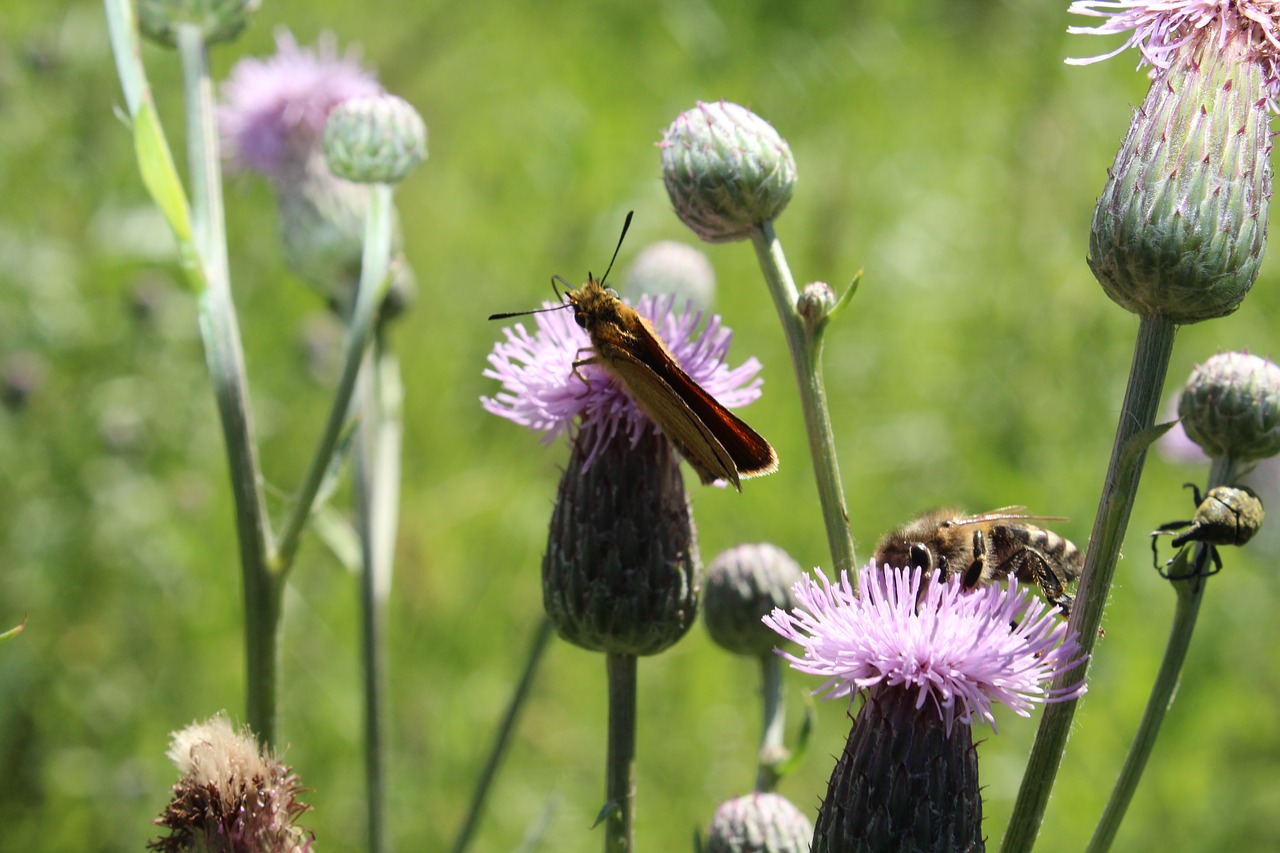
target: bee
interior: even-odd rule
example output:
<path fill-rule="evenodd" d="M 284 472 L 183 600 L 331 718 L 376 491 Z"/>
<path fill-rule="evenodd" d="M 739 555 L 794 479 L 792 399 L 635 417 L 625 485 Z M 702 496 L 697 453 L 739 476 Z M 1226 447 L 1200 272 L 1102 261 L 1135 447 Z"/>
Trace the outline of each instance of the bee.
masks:
<path fill-rule="evenodd" d="M 1083 561 L 1081 552 L 1073 543 L 1052 531 L 1030 523 L 1034 520 L 1064 520 L 1059 517 L 1029 515 L 1021 506 L 1009 506 L 978 515 L 966 515 L 961 509 L 945 508 L 927 513 L 892 531 L 878 543 L 875 553 L 876 564 L 917 568 L 937 573 L 945 580 L 958 574 L 965 589 L 1013 576 L 1024 582 L 1034 582 L 1041 588 L 1047 600 L 1068 616 L 1073 599 L 1065 587 L 1079 578 Z"/>
<path fill-rule="evenodd" d="M 1192 488 L 1196 509 L 1193 519 L 1166 523 L 1151 533 L 1154 566 L 1163 574 L 1173 560 L 1161 567 L 1158 559 L 1157 540 L 1160 535 L 1173 535 L 1184 528 L 1185 532 L 1175 535 L 1171 543 L 1176 549 L 1191 542 L 1205 543 L 1215 568 L 1205 574 L 1213 574 L 1222 569 L 1222 562 L 1217 545 L 1239 546 L 1248 542 L 1260 528 L 1264 517 L 1264 510 L 1261 500 L 1254 491 L 1244 486 L 1220 486 L 1212 488 L 1203 498 L 1196 484 L 1186 483 L 1183 488 Z"/>

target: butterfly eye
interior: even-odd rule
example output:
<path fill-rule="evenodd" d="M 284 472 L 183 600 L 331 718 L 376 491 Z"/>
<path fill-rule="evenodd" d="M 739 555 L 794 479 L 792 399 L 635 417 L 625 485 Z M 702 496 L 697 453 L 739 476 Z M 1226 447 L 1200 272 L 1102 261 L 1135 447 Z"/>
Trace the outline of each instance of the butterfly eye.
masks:
<path fill-rule="evenodd" d="M 913 568 L 921 568 L 927 572 L 933 569 L 932 553 L 922 543 L 915 543 L 910 546 L 909 553 L 910 566 Z"/>
<path fill-rule="evenodd" d="M 588 325 L 588 319 L 584 314 L 579 312 L 580 313 L 575 313 L 575 322 L 581 327 L 585 329 Z"/>

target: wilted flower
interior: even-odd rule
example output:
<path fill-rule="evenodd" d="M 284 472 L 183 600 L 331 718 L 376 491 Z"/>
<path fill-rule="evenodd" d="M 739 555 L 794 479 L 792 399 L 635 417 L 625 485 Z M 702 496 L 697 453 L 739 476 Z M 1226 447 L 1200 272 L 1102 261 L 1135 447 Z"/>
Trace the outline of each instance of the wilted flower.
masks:
<path fill-rule="evenodd" d="M 548 442 L 560 435 L 590 428 L 595 440 L 584 463 L 589 468 L 599 449 L 617 435 L 625 435 L 633 448 L 645 434 L 658 429 L 606 370 L 597 365 L 580 365 L 575 372 L 574 363 L 588 356 L 591 343 L 585 331 L 575 323 L 571 309 L 534 314 L 535 329 L 531 334 L 521 322 L 502 330 L 506 339 L 495 344 L 484 376 L 501 381 L 503 388 L 492 397 L 481 397 L 485 410 L 544 434 Z M 635 307 L 639 314 L 649 320 L 681 368 L 719 402 L 730 408 L 749 404 L 760 397 L 760 362 L 752 356 L 735 369 L 724 363 L 732 335 L 713 314 L 700 334 L 694 335 L 703 312 L 674 310 L 674 297 L 658 297 L 642 297 Z M 550 302 L 542 307 L 555 308 Z"/>
<path fill-rule="evenodd" d="M 198 851 L 202 853 L 305 853 L 311 849 L 312 835 L 293 822 L 310 807 L 296 800 L 301 788 L 293 770 L 259 749 L 251 733 L 235 731 L 225 716 L 220 714 L 175 733 L 168 754 L 183 776 L 173 788 L 173 799 L 155 823 L 169 829 L 169 836 L 150 842 L 149 847 L 164 851 Z"/>
<path fill-rule="evenodd" d="M 815 830 L 813 851 L 978 851 L 983 847 L 977 765 L 969 724 L 976 718 L 995 725 L 992 706 L 999 701 L 1025 717 L 1034 703 L 1066 700 L 1084 693 L 1083 681 L 1061 691 L 1045 686 L 1059 673 L 1082 664 L 1076 639 L 1041 600 L 1018 588 L 1012 577 L 1007 590 L 996 584 L 966 592 L 958 574 L 943 582 L 934 574 L 923 577 L 920 569 L 864 568 L 856 592 L 843 572 L 838 584 L 805 576 L 795 587 L 798 606 L 791 611 L 776 610 L 764 620 L 784 637 L 803 646 L 803 655 L 784 654 L 795 669 L 828 678 L 819 690 L 831 698 L 861 694 L 864 698 L 842 756 L 833 771 Z"/>

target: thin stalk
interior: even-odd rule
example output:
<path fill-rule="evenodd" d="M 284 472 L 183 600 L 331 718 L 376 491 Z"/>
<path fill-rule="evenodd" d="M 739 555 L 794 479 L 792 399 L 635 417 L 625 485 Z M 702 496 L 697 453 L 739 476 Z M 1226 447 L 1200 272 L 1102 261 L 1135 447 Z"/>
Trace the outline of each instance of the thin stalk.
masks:
<path fill-rule="evenodd" d="M 541 621 L 529 646 L 525 666 L 497 730 L 487 759 L 472 796 L 464 822 L 452 847 L 453 853 L 462 853 L 468 848 L 486 802 L 491 786 L 506 752 L 520 714 L 528 698 L 534 678 L 542 657 L 554 633 L 554 629 L 550 619 L 544 616 Z"/>
<path fill-rule="evenodd" d="M 1146 446 L 1135 449 L 1133 443 L 1153 427 L 1177 327 L 1164 316 L 1141 316 L 1128 383 L 1118 423 L 1110 461 L 1069 625 L 1079 634 L 1082 653 L 1089 654 L 1094 646 L 1143 468 Z M 1034 844 L 1061 759 L 1078 699 L 1046 705 L 1001 850 L 1005 853 L 1026 853 Z M 1054 679 L 1053 689 L 1064 690 L 1086 677 L 1085 667 L 1076 667 Z"/>
<path fill-rule="evenodd" d="M 765 793 L 772 792 L 779 781 L 778 765 L 789 756 L 784 743 L 785 721 L 785 710 L 782 657 L 773 653 L 767 653 L 760 656 L 763 712 L 763 729 L 758 758 L 758 768 L 755 791 Z"/>
<path fill-rule="evenodd" d="M 1210 564 L 1209 546 L 1198 542 L 1188 566 L 1185 550 L 1179 553 L 1169 573 L 1177 598 L 1175 613 L 1167 647 L 1147 705 L 1113 792 L 1087 849 L 1088 853 L 1104 853 L 1109 850 L 1134 794 L 1154 746 L 1164 719 L 1172 704 L 1180 679 L 1206 586 L 1207 577 L 1202 573 Z M 1208 488 L 1234 483 L 1236 465 L 1228 456 L 1213 460 Z"/>
<path fill-rule="evenodd" d="M 752 242 L 782 324 L 796 376 L 821 506 L 835 572 L 849 571 L 852 577 L 856 560 L 827 401 L 821 362 L 821 336 L 809 336 L 797 307 L 799 295 L 771 221 L 765 221 L 752 230 Z"/>
<path fill-rule="evenodd" d="M 631 853 L 634 842 L 633 825 L 636 736 L 637 659 L 634 655 L 611 653 L 606 655 L 609 703 L 605 832 L 605 853 Z"/>
<path fill-rule="evenodd" d="M 382 184 L 369 184 L 370 196 L 366 219 L 360 282 L 351 321 L 348 327 L 343 369 L 326 423 L 301 487 L 293 499 L 281 532 L 275 562 L 281 574 L 287 573 L 300 543 L 301 535 L 309 519 L 349 417 L 349 409 L 380 306 L 390 281 L 388 273 L 392 233 L 392 187 Z"/>
<path fill-rule="evenodd" d="M 198 28 L 181 24 L 177 30 L 177 45 L 182 64 L 188 128 L 188 163 L 192 193 L 193 236 L 207 283 L 197 296 L 199 324 L 227 451 L 234 504 L 244 592 L 247 713 L 249 725 L 265 745 L 274 745 L 276 728 L 276 684 L 280 612 L 280 581 L 269 569 L 271 537 L 252 422 L 244 355 L 229 280 L 221 186 L 221 169 L 213 94 L 205 46 Z"/>
<path fill-rule="evenodd" d="M 387 726 L 387 611 L 392 576 L 399 501 L 403 390 L 396 358 L 387 345 L 384 327 L 379 323 L 372 351 L 367 358 L 360 391 L 361 423 L 355 458 L 355 478 L 362 560 L 360 579 L 362 650 L 364 674 L 366 794 L 369 847 L 372 853 L 383 853 L 388 849 L 386 832 L 385 733 Z"/>

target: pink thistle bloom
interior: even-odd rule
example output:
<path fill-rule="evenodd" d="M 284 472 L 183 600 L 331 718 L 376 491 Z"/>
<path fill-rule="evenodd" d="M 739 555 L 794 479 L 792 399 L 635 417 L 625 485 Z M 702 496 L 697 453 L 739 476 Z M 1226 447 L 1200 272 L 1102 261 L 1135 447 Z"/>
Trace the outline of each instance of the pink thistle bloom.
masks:
<path fill-rule="evenodd" d="M 338 104 L 350 98 L 382 94 L 383 90 L 373 73 L 361 67 L 357 53 L 350 51 L 339 57 L 335 36 L 330 33 L 322 34 L 316 48 L 300 48 L 292 35 L 283 29 L 276 33 L 277 53 L 266 59 L 245 58 L 236 63 L 221 90 L 219 121 L 226 153 L 235 166 L 259 171 L 268 177 L 279 178 L 291 162 L 304 161 L 317 146 L 329 112 Z"/>
<path fill-rule="evenodd" d="M 483 375 L 502 382 L 502 391 L 480 400 L 487 411 L 544 434 L 548 444 L 561 434 L 574 435 L 579 428 L 594 427 L 595 442 L 588 455 L 588 467 L 600 449 L 620 433 L 628 437 L 633 448 L 648 430 L 657 431 L 656 425 L 638 407 L 618 382 L 599 365 L 580 365 L 575 373 L 574 363 L 591 356 L 591 344 L 586 332 L 575 321 L 571 308 L 534 314 L 535 329 L 531 334 L 521 322 L 503 329 L 504 340 L 495 343 Z M 694 333 L 704 315 L 687 304 L 684 312 L 674 312 L 675 296 L 642 296 L 634 308 L 650 322 L 683 371 L 729 409 L 749 404 L 761 396 L 760 362 L 752 356 L 735 369 L 724 363 L 733 333 L 722 325 L 719 315 L 712 315 L 699 335 Z"/>
<path fill-rule="evenodd" d="M 1270 0 L 1074 0 L 1068 13 L 1107 19 L 1096 27 L 1070 26 L 1067 32 L 1075 34 L 1128 34 L 1126 41 L 1114 50 L 1100 56 L 1066 59 L 1067 64 L 1084 65 L 1108 59 L 1134 46 L 1142 53 L 1139 67 L 1146 64 L 1161 70 L 1169 68 L 1181 47 L 1197 39 L 1215 39 L 1221 49 L 1230 39 L 1241 39 L 1249 46 L 1251 58 L 1262 66 L 1269 99 L 1274 107 L 1280 88 L 1280 3 Z"/>
<path fill-rule="evenodd" d="M 1012 577 L 1007 588 L 994 584 L 966 592 L 958 575 L 945 582 L 916 570 L 869 566 L 860 572 L 860 590 L 854 591 L 845 572 L 834 586 L 820 571 L 816 580 L 808 574 L 794 585 L 798 605 L 790 611 L 776 609 L 763 620 L 782 636 L 803 646 L 802 656 L 781 652 L 794 669 L 828 678 L 814 693 L 836 698 L 868 691 L 875 687 L 916 691 L 915 708 L 933 704 L 949 734 L 955 722 L 967 725 L 977 717 L 996 727 L 991 705 L 1000 701 L 1025 718 L 1034 704 L 1079 698 L 1086 690 L 1083 680 L 1060 691 L 1046 686 L 1058 674 L 1083 664 L 1077 638 L 1042 600 L 1020 589 Z"/>

